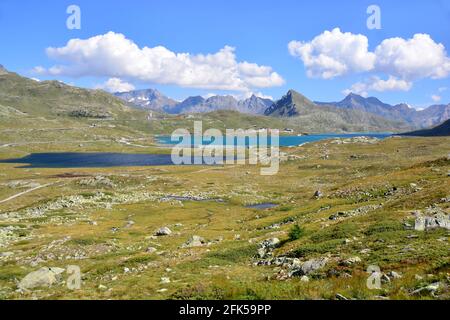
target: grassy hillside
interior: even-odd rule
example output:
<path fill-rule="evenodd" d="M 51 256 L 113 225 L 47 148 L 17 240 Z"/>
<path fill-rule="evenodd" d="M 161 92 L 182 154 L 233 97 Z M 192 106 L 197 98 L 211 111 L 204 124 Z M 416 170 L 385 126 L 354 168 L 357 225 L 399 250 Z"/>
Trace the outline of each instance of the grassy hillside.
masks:
<path fill-rule="evenodd" d="M 429 137 L 436 136 L 434 137 L 445 136 L 450 136 L 450 120 L 448 120 L 443 123 L 433 128 L 405 133 L 401 134 L 407 136 L 418 136 Z"/>
<path fill-rule="evenodd" d="M 0 164 L 0 299 L 335 299 L 343 296 L 348 299 L 449 299 L 448 231 L 442 228 L 426 231 L 414 231 L 414 211 L 433 216 L 433 212 L 450 213 L 450 187 L 448 174 L 450 163 L 447 158 L 450 142 L 448 138 L 393 138 L 374 143 L 336 139 L 283 150 L 291 155 L 291 159 L 282 163 L 278 175 L 267 177 L 259 175 L 259 167 L 245 165 L 217 167 L 187 166 L 69 169 L 21 169 L 12 164 Z M 65 268 L 69 265 L 79 265 L 83 274 L 81 290 L 71 291 L 61 281 L 48 288 L 39 288 L 20 292 L 16 284 L 28 274 L 44 266 Z M 317 258 L 326 262 L 323 266 L 304 277 L 300 275 L 288 276 L 290 263 L 278 264 L 271 258 L 290 261 L 296 257 L 298 265 Z M 378 265 L 384 278 L 380 289 L 372 290 L 366 287 L 368 265 Z M 258 257 L 259 244 L 272 237 L 280 240 L 267 259 Z M 21 152 L 23 147 L 0 148 L 0 158 L 9 158 Z M 263 210 L 247 209 L 246 205 L 267 202 L 278 204 L 275 208 Z M 183 246 L 194 235 L 202 237 L 205 243 L 198 246 Z M 157 237 L 153 234 L 162 226 L 172 229 L 172 235 Z M 139 152 L 139 147 L 128 146 L 130 152 Z M 321 191 L 322 197 L 313 197 L 317 190 Z M 186 197 L 182 202 L 172 196 Z M 39 151 L 48 151 L 45 145 Z"/>

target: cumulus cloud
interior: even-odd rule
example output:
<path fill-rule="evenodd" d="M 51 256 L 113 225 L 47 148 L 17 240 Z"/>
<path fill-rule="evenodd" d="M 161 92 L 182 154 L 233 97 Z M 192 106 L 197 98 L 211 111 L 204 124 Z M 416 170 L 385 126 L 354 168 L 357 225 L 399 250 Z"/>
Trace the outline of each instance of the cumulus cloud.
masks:
<path fill-rule="evenodd" d="M 326 31 L 319 35 L 309 42 L 291 41 L 288 45 L 289 53 L 293 56 L 300 58 L 303 62 L 307 70 L 308 77 L 317 78 L 330 79 L 347 74 L 368 71 L 374 69 L 375 59 L 375 54 L 368 51 L 368 40 L 366 36 L 360 34 L 356 35 L 348 32 L 344 33 L 338 27 L 330 31 Z"/>
<path fill-rule="evenodd" d="M 358 82 L 354 84 L 350 88 L 343 91 L 343 94 L 348 95 L 346 94 L 353 93 L 358 94 L 362 96 L 367 97 L 370 91 L 382 92 L 389 91 L 409 91 L 412 87 L 412 82 L 410 82 L 390 76 L 387 80 L 380 79 L 380 78 L 375 76 L 363 82 Z"/>
<path fill-rule="evenodd" d="M 131 83 L 125 82 L 118 78 L 111 78 L 106 81 L 106 82 L 95 87 L 97 89 L 102 89 L 113 93 L 118 92 L 126 92 L 134 90 L 135 88 Z"/>
<path fill-rule="evenodd" d="M 344 93 L 352 92 L 367 95 L 368 91 L 408 91 L 414 81 L 422 79 L 436 79 L 445 78 L 450 75 L 450 59 L 443 44 L 437 43 L 427 34 L 415 34 L 411 39 L 391 38 L 383 40 L 372 52 L 368 50 L 368 40 L 365 35 L 342 32 L 338 27 L 330 31 L 325 31 L 308 42 L 292 41 L 288 44 L 289 53 L 293 56 L 300 58 L 304 63 L 308 77 L 315 78 L 330 79 L 349 74 L 368 72 L 387 75 L 387 80 L 373 77 L 363 82 L 355 83 L 351 88 L 344 91 Z"/>
<path fill-rule="evenodd" d="M 376 57 L 376 69 L 398 77 L 412 80 L 426 78 L 438 79 L 447 77 L 450 73 L 450 58 L 448 57 L 444 46 L 435 42 L 428 34 L 415 34 L 412 38 L 407 40 L 400 38 L 393 38 L 384 40 L 375 50 Z"/>
<path fill-rule="evenodd" d="M 441 101 L 441 96 L 437 95 L 432 95 L 431 98 L 433 101 L 434 102 L 436 103 Z"/>
<path fill-rule="evenodd" d="M 60 75 L 76 77 L 87 76 L 98 76 L 127 79 L 151 83 L 179 85 L 185 87 L 219 90 L 226 90 L 247 91 L 253 88 L 267 88 L 284 84 L 283 78 L 268 66 L 262 66 L 244 61 L 238 63 L 234 47 L 226 46 L 215 53 L 205 54 L 175 53 L 162 46 L 140 48 L 136 43 L 119 33 L 110 32 L 87 39 L 72 39 L 64 47 L 56 48 L 51 47 L 47 49 L 47 56 L 62 63 L 47 69 L 40 67 L 35 68 L 35 72 L 59 76 Z"/>

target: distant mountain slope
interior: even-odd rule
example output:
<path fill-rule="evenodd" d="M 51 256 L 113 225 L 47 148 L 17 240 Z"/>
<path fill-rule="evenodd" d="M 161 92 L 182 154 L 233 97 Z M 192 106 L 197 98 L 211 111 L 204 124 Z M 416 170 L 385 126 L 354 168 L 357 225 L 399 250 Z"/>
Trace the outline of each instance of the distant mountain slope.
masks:
<path fill-rule="evenodd" d="M 163 112 L 165 109 L 169 109 L 176 106 L 178 102 L 164 95 L 157 90 L 153 89 L 145 89 L 143 90 L 138 90 L 126 92 L 115 93 L 115 97 L 116 96 L 127 102 L 139 107 L 146 109 Z"/>
<path fill-rule="evenodd" d="M 12 108 L 22 113 L 34 116 L 44 116 L 51 117 L 64 116 L 74 118 L 120 118 L 127 114 L 135 112 L 135 109 L 129 107 L 121 100 L 101 90 L 91 90 L 74 87 L 58 81 L 37 81 L 17 75 L 16 73 L 8 72 L 3 68 L 0 77 L 0 106 Z"/>
<path fill-rule="evenodd" d="M 251 114 L 264 115 L 267 109 L 268 109 L 275 103 L 270 99 L 268 99 L 255 96 L 257 95 L 252 95 L 251 97 L 242 101 L 239 101 L 239 111 L 245 113 Z"/>
<path fill-rule="evenodd" d="M 416 128 L 420 128 L 429 127 L 441 123 L 450 118 L 450 104 L 446 105 L 437 105 L 431 106 L 423 110 L 417 110 L 404 103 L 393 106 L 382 102 L 378 99 L 374 97 L 365 98 L 361 96 L 352 93 L 339 102 L 316 102 L 316 104 L 327 106 L 332 106 L 344 109 L 357 110 L 371 113 L 391 120 L 402 121 Z"/>
<path fill-rule="evenodd" d="M 195 106 L 202 105 L 205 101 L 204 97 L 199 96 L 191 96 L 193 97 L 189 97 L 181 102 L 172 107 L 168 108 L 164 108 L 166 112 L 172 114 L 179 114 L 187 112 L 185 111 L 197 107 Z"/>
<path fill-rule="evenodd" d="M 11 73 L 2 68 L 0 73 L 0 143 L 22 143 L 36 141 L 55 141 L 62 140 L 66 141 L 95 140 L 115 141 L 125 137 L 137 135 L 147 138 L 149 133 L 158 134 L 169 134 L 180 128 L 193 128 L 193 121 L 203 121 L 204 129 L 211 128 L 241 128 L 245 129 L 266 127 L 281 129 L 285 127 L 285 123 L 279 119 L 240 113 L 236 111 L 222 110 L 206 113 L 197 114 L 193 116 L 164 114 L 154 111 L 149 115 L 147 110 L 141 108 L 131 107 L 121 99 L 101 90 L 92 90 L 74 87 L 57 81 L 44 81 L 40 82 Z"/>
<path fill-rule="evenodd" d="M 446 120 L 445 122 L 435 127 L 430 129 L 420 130 L 400 134 L 400 135 L 411 136 L 450 136 L 450 120 Z"/>
<path fill-rule="evenodd" d="M 423 110 L 418 111 L 418 116 L 416 117 L 423 119 L 421 123 L 426 127 L 429 127 L 442 123 L 447 120 L 450 119 L 450 104 L 446 104 L 448 105 L 433 105 Z"/>
<path fill-rule="evenodd" d="M 8 74 L 8 71 L 3 67 L 4 66 L 0 64 L 0 75 L 3 75 Z"/>
<path fill-rule="evenodd" d="M 276 102 L 269 108 L 266 110 L 265 115 L 272 116 L 288 117 L 292 117 L 300 115 L 304 115 L 313 112 L 316 107 L 316 105 L 304 96 L 297 92 L 293 90 L 289 90 L 286 95 Z"/>
<path fill-rule="evenodd" d="M 197 104 L 191 105 L 188 107 L 181 109 L 179 113 L 204 113 L 211 112 L 219 110 L 229 110 L 238 111 L 238 101 L 232 96 L 212 96 L 205 100 L 204 100 Z"/>
<path fill-rule="evenodd" d="M 287 123 L 293 127 L 299 127 L 308 132 L 345 131 L 396 131 L 408 128 L 404 123 L 388 120 L 370 113 L 359 110 L 345 109 L 327 105 L 317 105 L 296 91 L 291 90 L 264 113 L 269 116 L 287 118 Z"/>
<path fill-rule="evenodd" d="M 200 96 L 195 96 L 189 97 L 182 102 L 178 102 L 164 95 L 158 91 L 153 89 L 146 89 L 120 93 L 115 93 L 115 95 L 125 101 L 141 108 L 173 114 L 204 113 L 220 110 L 229 110 L 238 111 L 242 113 L 263 115 L 267 108 L 268 108 L 274 103 L 269 99 L 260 98 L 254 95 L 247 99 L 239 101 L 232 96 L 224 96 L 216 95 L 206 99 Z"/>

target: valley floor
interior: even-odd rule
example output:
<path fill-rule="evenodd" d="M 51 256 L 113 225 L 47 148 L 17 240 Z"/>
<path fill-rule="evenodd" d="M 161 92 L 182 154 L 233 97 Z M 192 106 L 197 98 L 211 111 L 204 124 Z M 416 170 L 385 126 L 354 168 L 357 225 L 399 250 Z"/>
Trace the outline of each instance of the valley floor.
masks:
<path fill-rule="evenodd" d="M 357 141 L 329 140 L 283 150 L 293 156 L 281 164 L 279 173 L 274 176 L 261 176 L 258 166 L 182 166 L 81 169 L 39 169 L 19 168 L 13 164 L 0 164 L 0 299 L 343 299 L 450 299 L 449 230 L 444 228 L 422 231 L 414 230 L 416 216 L 448 215 L 450 211 L 450 138 L 390 138 L 375 143 Z M 118 140 L 114 143 L 98 141 L 58 144 L 6 145 L 0 148 L 0 159 L 14 158 L 33 152 L 70 151 L 168 152 L 141 141 L 125 145 Z M 82 274 L 81 289 L 72 291 L 65 285 L 69 278 L 65 271 L 56 276 L 51 287 L 24 288 L 23 277 L 43 267 L 66 269 L 70 265 L 80 266 Z M 381 285 L 380 289 L 368 289 L 368 266 L 380 267 Z M 245 207 L 256 203 L 275 203 L 276 207 L 260 210 Z M 154 232 L 164 227 L 170 228 L 170 235 L 156 236 Z M 320 197 L 313 196 L 320 189 Z"/>

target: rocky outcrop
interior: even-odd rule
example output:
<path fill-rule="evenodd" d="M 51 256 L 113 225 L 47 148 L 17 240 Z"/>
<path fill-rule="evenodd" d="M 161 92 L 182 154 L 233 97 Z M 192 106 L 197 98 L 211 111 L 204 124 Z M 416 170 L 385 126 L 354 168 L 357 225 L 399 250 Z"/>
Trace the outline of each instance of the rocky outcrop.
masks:
<path fill-rule="evenodd" d="M 53 285 L 58 283 L 61 279 L 62 274 L 66 269 L 53 267 L 54 268 L 43 267 L 38 270 L 30 273 L 23 278 L 18 284 L 18 288 L 24 290 L 29 290 L 34 289 L 40 287 L 49 287 Z"/>
<path fill-rule="evenodd" d="M 262 259 L 265 259 L 271 257 L 274 249 L 280 242 L 281 241 L 277 238 L 273 238 L 262 241 L 259 245 L 259 247 L 257 252 L 257 256 Z"/>
<path fill-rule="evenodd" d="M 421 212 L 416 213 L 416 216 L 414 228 L 417 231 L 423 231 L 430 230 L 438 228 L 442 228 L 450 230 L 450 216 L 445 214 L 446 213 L 440 210 L 436 210 L 433 216 L 424 216 Z"/>

